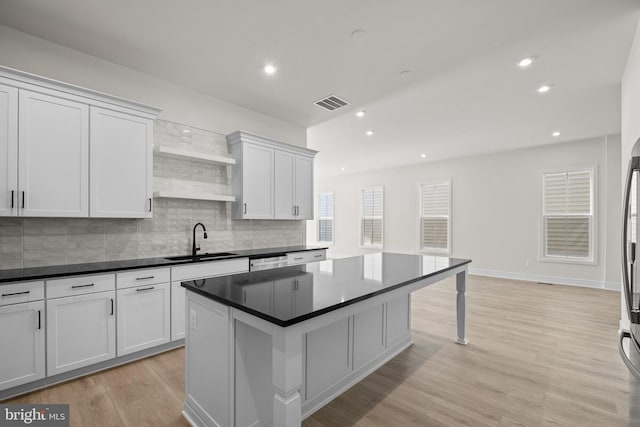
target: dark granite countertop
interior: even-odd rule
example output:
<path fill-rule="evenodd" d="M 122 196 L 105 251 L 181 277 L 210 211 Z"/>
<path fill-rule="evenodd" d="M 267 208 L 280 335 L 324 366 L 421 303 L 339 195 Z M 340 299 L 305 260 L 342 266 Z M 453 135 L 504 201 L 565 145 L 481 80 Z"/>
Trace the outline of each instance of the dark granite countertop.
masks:
<path fill-rule="evenodd" d="M 441 257 L 387 253 L 377 253 L 341 259 L 311 262 L 303 265 L 183 282 L 182 286 L 189 290 L 224 304 L 241 310 L 283 327 L 289 326 L 354 303 L 361 301 L 451 269 L 468 264 L 472 260 Z"/>
<path fill-rule="evenodd" d="M 284 255 L 285 253 L 326 249 L 326 247 L 301 245 L 295 246 L 231 251 L 232 255 L 225 256 L 213 259 L 201 259 L 171 260 L 162 257 L 141 259 L 114 261 L 91 263 L 62 265 L 0 270 L 0 285 L 14 282 L 38 280 L 67 276 L 104 273 L 143 268 L 166 267 L 183 264 L 190 264 L 196 262 L 205 262 L 247 257 L 251 259 Z"/>

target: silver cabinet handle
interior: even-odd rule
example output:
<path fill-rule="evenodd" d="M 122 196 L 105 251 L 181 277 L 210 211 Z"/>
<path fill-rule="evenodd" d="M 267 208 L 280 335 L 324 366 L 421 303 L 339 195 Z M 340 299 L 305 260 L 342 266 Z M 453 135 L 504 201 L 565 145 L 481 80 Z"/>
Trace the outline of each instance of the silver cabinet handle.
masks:
<path fill-rule="evenodd" d="M 14 199 L 15 191 L 13 190 L 11 190 L 11 208 L 13 209 L 15 205 Z"/>
<path fill-rule="evenodd" d="M 292 205 L 293 215 L 294 217 L 296 214 L 296 209 L 295 204 L 293 207 Z"/>
<path fill-rule="evenodd" d="M 301 260 L 304 258 L 302 257 L 295 257 L 294 260 Z"/>
<path fill-rule="evenodd" d="M 314 258 L 320 258 L 324 256 L 320 254 L 318 255 L 314 255 Z"/>
<path fill-rule="evenodd" d="M 23 210 L 25 207 L 25 191 L 22 191 L 22 204 L 21 206 Z"/>
<path fill-rule="evenodd" d="M 29 294 L 31 292 L 28 290 L 26 291 L 18 292 L 2 294 L 2 297 L 14 296 L 19 295 Z"/>
<path fill-rule="evenodd" d="M 149 208 L 148 212 L 152 212 L 152 198 L 147 199 L 149 200 Z"/>
<path fill-rule="evenodd" d="M 89 284 L 81 285 L 72 285 L 72 287 L 70 288 L 75 289 L 79 288 L 92 287 L 96 285 L 93 283 Z"/>
<path fill-rule="evenodd" d="M 111 297 L 110 302 L 111 310 L 110 315 L 113 316 L 114 314 L 114 299 L 112 298 Z"/>
<path fill-rule="evenodd" d="M 141 288 L 136 289 L 136 292 L 140 292 L 145 291 L 152 290 L 156 287 L 151 286 L 153 287 Z"/>
<path fill-rule="evenodd" d="M 41 310 L 38 310 L 38 330 L 40 330 L 42 325 L 41 324 Z"/>
<path fill-rule="evenodd" d="M 245 203 L 243 204 L 244 208 L 244 214 L 247 214 L 247 203 Z"/>
<path fill-rule="evenodd" d="M 137 281 L 142 280 L 147 280 L 152 279 L 156 276 L 148 276 L 144 277 L 140 277 L 136 278 Z"/>

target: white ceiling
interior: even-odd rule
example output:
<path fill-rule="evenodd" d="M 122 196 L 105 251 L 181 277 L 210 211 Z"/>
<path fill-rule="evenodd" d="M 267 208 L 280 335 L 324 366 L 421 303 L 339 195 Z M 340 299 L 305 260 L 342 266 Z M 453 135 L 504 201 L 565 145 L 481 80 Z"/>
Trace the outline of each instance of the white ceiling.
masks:
<path fill-rule="evenodd" d="M 0 23 L 16 29 L 308 128 L 308 145 L 320 151 L 316 168 L 323 175 L 379 168 L 600 136 L 620 132 L 620 81 L 640 12 L 639 0 L 327 0 L 313 2 L 308 0 L 194 0 L 172 1 L 142 0 L 1 0 Z M 353 105 L 338 112 L 325 112 L 312 102 L 331 93 L 347 99 Z M 527 71 L 516 68 L 516 60 L 534 54 L 540 59 Z M 269 78 L 260 71 L 266 62 L 274 62 L 279 72 Z M 537 94 L 535 90 L 542 82 L 554 85 L 547 95 Z M 367 30 L 364 38 L 356 42 L 350 37 L 355 28 Z M 359 120 L 352 113 L 362 107 L 369 113 Z M 560 139 L 549 136 L 556 128 L 562 132 Z M 410 78 L 400 77 L 402 70 L 412 70 Z M 365 129 L 375 129 L 374 137 L 366 137 Z"/>

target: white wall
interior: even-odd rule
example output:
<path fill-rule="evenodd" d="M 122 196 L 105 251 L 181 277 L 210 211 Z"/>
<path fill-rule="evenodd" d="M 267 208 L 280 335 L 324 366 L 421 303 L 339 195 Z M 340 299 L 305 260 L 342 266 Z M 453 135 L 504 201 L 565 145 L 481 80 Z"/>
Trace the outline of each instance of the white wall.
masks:
<path fill-rule="evenodd" d="M 621 182 L 624 184 L 627 167 L 631 155 L 631 151 L 635 143 L 640 137 L 640 23 L 639 23 L 630 52 L 624 74 L 622 79 L 621 138 Z M 625 329 L 629 329 L 629 320 L 625 310 L 624 300 L 621 300 L 622 314 L 621 323 L 621 327 Z"/>
<path fill-rule="evenodd" d="M 163 110 L 158 118 L 224 134 L 228 134 L 239 129 L 253 132 L 296 145 L 306 146 L 306 128 L 299 126 L 243 108 L 225 101 L 208 96 L 124 67 L 0 25 L 0 65 L 9 67 L 155 106 Z M 182 60 L 180 52 L 176 52 L 176 60 Z M 196 58 L 192 66 L 199 65 Z"/>
<path fill-rule="evenodd" d="M 472 259 L 472 272 L 489 275 L 547 282 L 619 289 L 619 246 L 617 238 L 611 238 L 611 233 L 618 233 L 620 221 L 619 155 L 620 151 L 620 137 L 594 139 L 440 162 L 421 164 L 357 174 L 328 177 L 316 176 L 316 193 L 333 190 L 335 200 L 335 243 L 328 253 L 332 256 L 342 256 L 362 253 L 368 251 L 359 247 L 359 188 L 384 185 L 384 251 L 417 252 L 419 231 L 418 212 L 418 183 L 441 179 L 451 179 L 452 195 L 452 256 Z M 539 262 L 541 187 L 541 171 L 556 168 L 593 165 L 597 166 L 597 227 L 596 231 L 597 265 Z M 315 221 L 309 221 L 307 230 L 308 244 L 316 239 Z"/>

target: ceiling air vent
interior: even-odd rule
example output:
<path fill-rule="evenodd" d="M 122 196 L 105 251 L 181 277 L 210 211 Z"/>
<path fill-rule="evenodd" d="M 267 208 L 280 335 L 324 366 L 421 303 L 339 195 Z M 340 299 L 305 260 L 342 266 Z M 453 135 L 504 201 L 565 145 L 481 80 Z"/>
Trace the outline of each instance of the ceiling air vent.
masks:
<path fill-rule="evenodd" d="M 343 107 L 349 105 L 349 102 L 334 95 L 330 95 L 322 99 L 315 101 L 315 105 L 327 110 L 332 111 Z"/>

